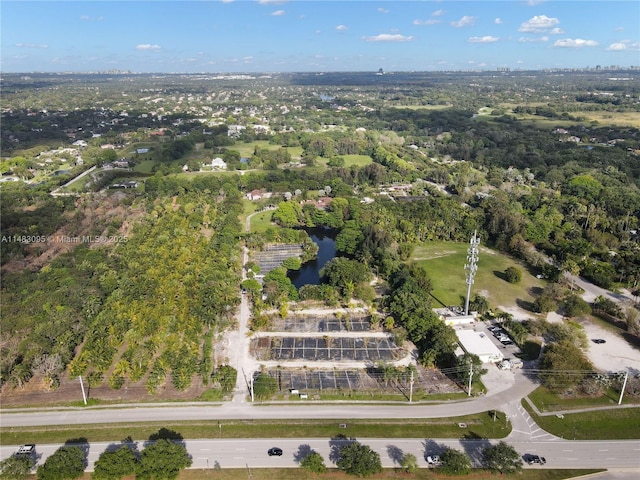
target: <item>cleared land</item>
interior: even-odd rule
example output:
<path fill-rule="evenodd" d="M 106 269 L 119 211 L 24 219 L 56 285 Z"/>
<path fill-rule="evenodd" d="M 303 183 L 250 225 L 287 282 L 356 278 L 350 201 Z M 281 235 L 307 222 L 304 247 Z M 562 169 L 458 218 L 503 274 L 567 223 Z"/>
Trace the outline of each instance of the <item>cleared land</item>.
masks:
<path fill-rule="evenodd" d="M 528 272 L 525 267 L 508 257 L 480 245 L 478 268 L 470 295 L 480 294 L 486 297 L 492 307 L 503 306 L 507 307 L 516 306 L 522 308 L 533 302 L 534 298 L 530 291 L 536 288 L 543 288 L 544 283 Z M 466 295 L 467 287 L 465 280 L 466 271 L 464 267 L 469 246 L 465 243 L 434 242 L 420 245 L 415 249 L 412 260 L 425 268 L 431 280 L 433 287 L 432 294 L 435 300 L 434 306 L 460 305 Z M 522 281 L 517 284 L 511 284 L 502 278 L 503 271 L 512 266 L 522 270 Z"/>

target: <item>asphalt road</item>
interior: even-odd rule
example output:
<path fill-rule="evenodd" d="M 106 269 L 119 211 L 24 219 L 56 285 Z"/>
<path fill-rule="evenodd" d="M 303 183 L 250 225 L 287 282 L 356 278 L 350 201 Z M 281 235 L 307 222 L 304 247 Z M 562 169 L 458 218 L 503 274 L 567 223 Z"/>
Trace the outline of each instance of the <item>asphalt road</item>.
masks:
<path fill-rule="evenodd" d="M 186 440 L 185 445 L 193 460 L 193 469 L 235 468 L 298 467 L 298 461 L 313 449 L 323 456 L 328 466 L 335 466 L 336 449 L 349 441 L 340 439 L 336 440 L 317 438 L 299 438 L 295 439 L 236 439 L 214 440 Z M 535 454 L 546 457 L 547 463 L 544 468 L 607 468 L 635 470 L 640 474 L 640 443 L 636 441 L 583 442 L 557 440 L 538 442 L 508 442 L 521 454 Z M 497 442 L 486 440 L 475 440 L 463 441 L 447 439 L 373 439 L 366 438 L 357 440 L 379 452 L 383 467 L 398 467 L 405 453 L 413 453 L 421 467 L 427 467 L 426 456 L 440 453 L 446 446 L 464 451 L 471 458 L 476 466 L 480 466 L 481 449 Z M 88 446 L 88 470 L 91 471 L 100 454 L 117 443 L 97 442 Z M 42 463 L 61 445 L 37 445 L 38 463 Z M 0 457 L 4 459 L 16 451 L 17 446 L 1 446 Z M 282 448 L 284 452 L 283 457 L 269 457 L 266 450 L 275 446 Z M 532 466 L 525 464 L 525 468 L 543 468 L 536 465 Z M 144 448 L 144 442 L 138 442 L 138 449 Z"/>

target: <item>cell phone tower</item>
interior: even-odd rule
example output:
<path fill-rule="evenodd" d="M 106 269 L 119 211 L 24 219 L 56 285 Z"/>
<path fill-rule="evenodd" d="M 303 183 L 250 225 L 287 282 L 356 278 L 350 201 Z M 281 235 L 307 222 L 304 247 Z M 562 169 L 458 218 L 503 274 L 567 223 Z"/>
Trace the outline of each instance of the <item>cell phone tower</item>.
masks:
<path fill-rule="evenodd" d="M 471 290 L 471 286 L 474 282 L 474 278 L 477 271 L 477 264 L 480 239 L 477 235 L 477 231 L 475 231 L 470 241 L 470 246 L 467 253 L 467 262 L 464 267 L 466 273 L 467 293 L 465 303 L 465 315 L 469 315 L 469 306 Z"/>

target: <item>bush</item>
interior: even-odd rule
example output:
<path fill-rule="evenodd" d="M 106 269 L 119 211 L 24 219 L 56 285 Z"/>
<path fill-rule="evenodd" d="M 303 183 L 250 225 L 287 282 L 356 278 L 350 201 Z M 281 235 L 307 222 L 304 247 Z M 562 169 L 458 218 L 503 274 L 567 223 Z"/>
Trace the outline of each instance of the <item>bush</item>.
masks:
<path fill-rule="evenodd" d="M 48 457 L 44 464 L 40 465 L 37 470 L 37 480 L 70 480 L 78 478 L 82 476 L 84 472 L 86 461 L 85 454 L 81 448 L 73 446 L 64 446 L 56 450 L 52 455 Z"/>
<path fill-rule="evenodd" d="M 340 448 L 340 458 L 336 463 L 338 467 L 346 472 L 347 474 L 360 476 L 362 477 L 371 475 L 382 471 L 382 467 L 380 457 L 378 453 L 372 450 L 369 446 L 363 445 L 358 442 L 354 442 Z"/>
<path fill-rule="evenodd" d="M 415 473 L 418 468 L 418 464 L 416 456 L 412 454 L 408 453 L 404 454 L 401 462 L 401 467 L 405 472 L 410 473 Z"/>
<path fill-rule="evenodd" d="M 448 447 L 440 456 L 442 464 L 442 469 L 445 473 L 453 475 L 466 475 L 470 472 L 472 467 L 470 458 L 463 452 Z"/>
<path fill-rule="evenodd" d="M 508 282 L 513 284 L 518 283 L 522 280 L 522 271 L 517 268 L 513 267 L 508 267 L 504 272 L 505 278 Z"/>
<path fill-rule="evenodd" d="M 301 467 L 311 472 L 320 474 L 326 472 L 326 466 L 324 462 L 324 458 L 318 453 L 312 450 L 300 463 Z"/>
<path fill-rule="evenodd" d="M 496 472 L 505 473 L 515 473 L 522 470 L 522 461 L 519 454 L 514 448 L 503 441 L 500 441 L 497 445 L 484 448 L 482 451 L 483 464 L 489 469 Z"/>

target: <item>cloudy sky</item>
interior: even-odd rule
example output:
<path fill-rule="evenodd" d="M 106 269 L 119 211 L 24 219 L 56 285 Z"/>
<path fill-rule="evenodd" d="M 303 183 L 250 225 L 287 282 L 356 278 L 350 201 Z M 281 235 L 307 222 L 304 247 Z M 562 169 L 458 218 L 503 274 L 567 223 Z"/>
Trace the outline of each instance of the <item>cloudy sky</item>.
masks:
<path fill-rule="evenodd" d="M 543 0 L 453 1 L 289 0 L 232 0 L 62 1 L 2 0 L 0 7 L 0 59 L 2 72 L 131 70 L 137 72 L 238 72 L 311 71 L 408 71 L 492 69 L 505 66 L 513 69 L 572 68 L 617 65 L 626 67 L 640 65 L 640 3 L 636 0 L 604 1 L 580 0 L 547 1 Z"/>

